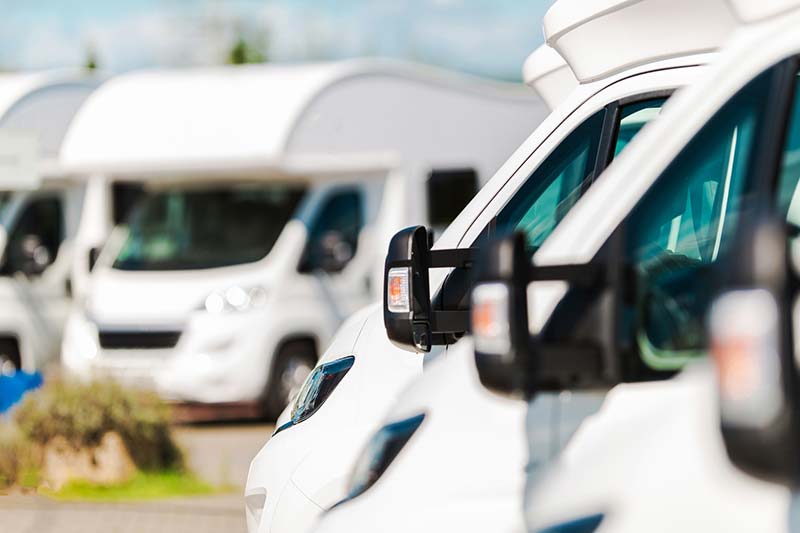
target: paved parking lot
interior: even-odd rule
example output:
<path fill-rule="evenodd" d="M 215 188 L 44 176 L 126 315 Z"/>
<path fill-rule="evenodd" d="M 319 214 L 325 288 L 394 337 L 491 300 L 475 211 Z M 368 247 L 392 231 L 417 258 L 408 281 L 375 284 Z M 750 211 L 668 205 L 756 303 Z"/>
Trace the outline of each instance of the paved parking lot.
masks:
<path fill-rule="evenodd" d="M 233 485 L 234 489 L 229 493 L 214 496 L 164 500 L 153 502 L 101 504 L 97 503 L 57 502 L 41 496 L 29 495 L 0 496 L 0 530 L 4 533 L 45 533 L 49 532 L 70 533 L 138 533 L 183 532 L 200 533 L 213 532 L 236 533 L 245 531 L 242 491 L 251 459 L 269 437 L 274 427 L 262 424 L 214 424 L 182 427 L 178 429 L 178 438 L 188 453 L 191 467 L 203 478 L 215 484 Z"/>

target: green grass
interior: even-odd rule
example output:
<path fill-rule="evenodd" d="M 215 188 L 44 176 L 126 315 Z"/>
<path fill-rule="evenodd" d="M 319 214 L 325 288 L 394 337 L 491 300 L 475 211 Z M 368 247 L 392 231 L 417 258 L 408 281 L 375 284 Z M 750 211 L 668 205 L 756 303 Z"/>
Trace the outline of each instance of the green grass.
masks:
<path fill-rule="evenodd" d="M 207 495 L 219 493 L 227 490 L 226 488 L 215 487 L 201 480 L 194 475 L 175 471 L 154 473 L 138 473 L 128 482 L 116 485 L 99 485 L 81 481 L 73 481 L 66 484 L 59 491 L 40 490 L 41 493 L 58 500 L 76 500 L 106 502 L 152 500 L 177 497 Z"/>

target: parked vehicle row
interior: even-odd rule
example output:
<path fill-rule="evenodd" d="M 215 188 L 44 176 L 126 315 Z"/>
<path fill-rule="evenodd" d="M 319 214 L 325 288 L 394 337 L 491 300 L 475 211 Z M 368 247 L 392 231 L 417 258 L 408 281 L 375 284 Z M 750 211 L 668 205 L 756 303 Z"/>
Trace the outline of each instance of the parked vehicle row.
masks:
<path fill-rule="evenodd" d="M 509 159 L 433 245 L 429 229 L 417 225 L 397 233 L 388 246 L 382 303 L 353 316 L 338 334 L 292 406 L 280 417 L 278 430 L 252 463 L 245 496 L 249 531 L 570 531 L 784 531 L 798 527 L 790 490 L 797 486 L 797 359 L 794 333 L 797 215 L 800 47 L 800 2 L 694 1 L 578 2 L 559 0 L 543 19 L 547 44 L 565 60 L 579 84 Z M 423 358 L 422 372 L 402 388 L 388 385 L 408 377 L 398 371 L 412 357 Z"/>
<path fill-rule="evenodd" d="M 288 66 L 261 66 L 134 72 L 103 81 L 81 74 L 19 75 L 0 80 L 8 111 L 1 114 L 6 147 L 18 163 L 0 183 L 3 190 L 30 189 L 4 197 L 5 265 L 9 297 L 0 320 L 0 344 L 5 372 L 39 370 L 60 351 L 64 373 L 83 380 L 109 376 L 128 384 L 155 388 L 166 399 L 202 407 L 197 416 L 278 415 L 298 389 L 343 319 L 379 295 L 381 251 L 396 230 L 420 218 L 439 228 L 446 226 L 531 127 L 544 117 L 544 104 L 525 88 L 397 62 L 375 60 Z M 47 143 L 42 155 L 25 143 Z M 19 186 L 26 170 L 31 179 Z"/>

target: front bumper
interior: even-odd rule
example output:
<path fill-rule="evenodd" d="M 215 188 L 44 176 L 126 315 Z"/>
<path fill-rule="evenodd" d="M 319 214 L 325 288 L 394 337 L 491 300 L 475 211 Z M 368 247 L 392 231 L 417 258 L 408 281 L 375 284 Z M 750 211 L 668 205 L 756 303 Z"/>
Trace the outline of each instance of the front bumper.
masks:
<path fill-rule="evenodd" d="M 199 314 L 191 317 L 175 346 L 171 348 L 107 349 L 100 346 L 97 326 L 82 316 L 71 317 L 65 333 L 62 350 L 62 361 L 67 372 L 82 379 L 105 378 L 109 377 L 130 386 L 156 390 L 165 400 L 182 403 L 223 404 L 255 403 L 260 397 L 265 387 L 274 349 L 269 333 L 265 330 L 263 317 L 256 317 L 251 314 L 239 316 L 204 316 Z"/>

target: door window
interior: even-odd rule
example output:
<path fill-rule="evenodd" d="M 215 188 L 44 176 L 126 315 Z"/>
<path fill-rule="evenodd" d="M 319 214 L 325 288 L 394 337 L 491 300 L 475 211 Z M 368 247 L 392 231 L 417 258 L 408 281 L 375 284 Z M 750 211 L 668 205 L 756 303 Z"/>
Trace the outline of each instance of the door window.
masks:
<path fill-rule="evenodd" d="M 746 86 L 723 107 L 686 146 L 637 205 L 626 223 L 626 255 L 633 267 L 636 283 L 635 335 L 644 362 L 654 369 L 678 368 L 689 357 L 700 354 L 705 345 L 704 317 L 712 297 L 717 264 L 725 257 L 738 220 L 752 199 L 751 188 L 747 180 L 770 87 L 769 73 L 765 73 Z"/>
<path fill-rule="evenodd" d="M 300 270 L 306 272 L 321 270 L 328 272 L 339 272 L 346 266 L 356 253 L 360 233 L 365 223 L 363 196 L 359 189 L 343 189 L 331 194 L 325 201 L 309 230 L 309 237 L 306 251 Z"/>
<path fill-rule="evenodd" d="M 792 108 L 788 123 L 785 142 L 778 181 L 777 200 L 779 212 L 785 215 L 788 223 L 796 228 L 800 228 L 800 175 L 800 73 L 795 78 L 795 90 L 793 98 Z"/>
<path fill-rule="evenodd" d="M 30 276 L 41 274 L 55 259 L 59 248 L 64 239 L 64 229 L 63 208 L 61 199 L 54 196 L 48 196 L 34 199 L 25 206 L 13 227 L 7 243 L 5 261 L 3 267 L 3 274 L 8 275 L 20 272 Z"/>
<path fill-rule="evenodd" d="M 571 133 L 535 170 L 516 194 L 497 216 L 495 229 L 501 234 L 522 231 L 526 237 L 526 246 L 531 254 L 540 246 L 571 207 L 576 203 L 586 186 L 594 176 L 596 161 L 605 112 L 604 110 L 594 114 Z"/>
<path fill-rule="evenodd" d="M 520 231 L 525 232 L 528 251 L 532 255 L 543 243 L 586 190 L 595 177 L 606 111 L 604 110 L 595 114 L 574 130 L 532 174 L 516 194 L 497 216 L 495 229 L 501 233 Z M 613 156 L 618 155 L 632 138 L 651 120 L 656 117 L 666 98 L 655 98 L 625 105 L 620 108 L 618 124 L 610 124 L 617 132 L 613 148 Z"/>

